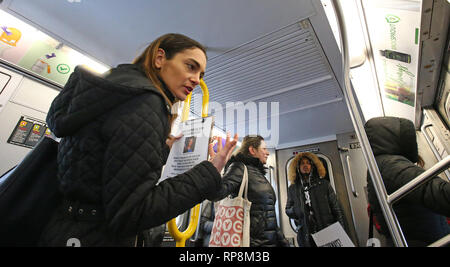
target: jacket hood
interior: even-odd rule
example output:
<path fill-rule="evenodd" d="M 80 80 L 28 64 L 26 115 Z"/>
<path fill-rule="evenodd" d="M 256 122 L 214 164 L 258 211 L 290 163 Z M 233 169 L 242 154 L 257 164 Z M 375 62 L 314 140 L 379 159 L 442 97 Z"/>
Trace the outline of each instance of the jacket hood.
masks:
<path fill-rule="evenodd" d="M 326 174 L 326 170 L 321 161 L 315 154 L 308 152 L 303 152 L 296 155 L 290 165 L 288 171 L 288 178 L 292 185 L 293 184 L 294 184 L 297 178 L 297 169 L 301 158 L 305 157 L 309 159 L 314 165 L 320 178 L 324 178 Z"/>
<path fill-rule="evenodd" d="M 266 168 L 267 169 L 261 161 L 257 158 L 249 156 L 247 156 L 239 152 L 235 155 L 231 156 L 231 157 L 227 163 L 226 162 L 225 170 L 234 162 L 241 162 L 245 164 L 245 165 L 249 165 L 257 167 L 265 176 L 266 172 Z"/>
<path fill-rule="evenodd" d="M 131 64 L 124 64 L 112 69 L 102 76 L 98 76 L 79 66 L 77 66 L 59 95 L 54 99 L 48 112 L 46 120 L 52 132 L 58 137 L 62 137 L 71 135 L 85 125 L 130 99 L 141 94 L 151 91 L 161 95 L 142 71 L 139 66 Z"/>
<path fill-rule="evenodd" d="M 418 150 L 415 127 L 412 121 L 403 118 L 391 117 L 376 117 L 378 118 L 373 118 L 366 122 L 365 126 L 365 130 L 372 149 L 375 156 L 386 154 L 391 155 L 400 155 L 405 157 L 414 163 L 418 161 Z"/>

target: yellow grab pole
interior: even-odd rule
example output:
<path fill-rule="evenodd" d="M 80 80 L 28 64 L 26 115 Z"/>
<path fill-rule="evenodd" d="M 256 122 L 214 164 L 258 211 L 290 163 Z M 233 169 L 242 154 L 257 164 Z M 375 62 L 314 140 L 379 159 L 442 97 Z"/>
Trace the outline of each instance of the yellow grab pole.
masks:
<path fill-rule="evenodd" d="M 206 84 L 202 78 L 200 81 L 200 88 L 201 86 L 203 96 L 202 101 L 202 117 L 206 117 L 208 116 L 209 102 L 209 91 L 206 85 Z"/>
<path fill-rule="evenodd" d="M 181 118 L 182 123 L 183 122 L 187 120 L 188 120 L 189 116 L 192 93 L 188 95 L 184 102 Z"/>
<path fill-rule="evenodd" d="M 197 204 L 193 209 L 192 207 L 191 212 L 189 225 L 185 231 L 180 232 L 176 224 L 176 218 L 171 219 L 167 224 L 169 232 L 176 242 L 176 247 L 185 247 L 186 240 L 190 238 L 195 232 L 199 220 L 200 210 L 200 204 Z M 209 92 L 205 83 L 202 78 L 200 81 L 200 86 L 202 90 L 203 95 L 202 104 L 202 117 L 208 117 L 209 96 Z M 192 93 L 187 96 L 185 100 L 181 117 L 182 122 L 188 120 L 190 108 Z"/>

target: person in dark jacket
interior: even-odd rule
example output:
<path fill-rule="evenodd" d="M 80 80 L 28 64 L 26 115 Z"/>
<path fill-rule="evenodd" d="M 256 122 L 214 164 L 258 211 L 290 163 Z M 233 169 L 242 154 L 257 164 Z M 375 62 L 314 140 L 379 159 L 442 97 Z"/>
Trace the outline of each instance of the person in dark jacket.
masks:
<path fill-rule="evenodd" d="M 265 164 L 269 155 L 264 139 L 260 135 L 245 136 L 237 154 L 232 156 L 230 160 L 226 164 L 222 187 L 220 191 L 218 201 L 229 195 L 237 196 L 242 180 L 244 172 L 244 163 L 247 167 L 248 173 L 248 199 L 251 203 L 250 214 L 250 247 L 277 247 L 275 246 L 286 247 L 290 245 L 277 225 L 275 209 L 276 196 L 273 188 L 265 177 L 266 171 Z"/>
<path fill-rule="evenodd" d="M 288 178 L 291 184 L 288 189 L 288 197 L 285 209 L 286 214 L 296 222 L 297 226 L 297 240 L 300 247 L 314 247 L 315 245 L 311 235 L 338 221 L 344 229 L 345 226 L 343 213 L 335 193 L 328 180 L 322 179 L 326 174 L 326 170 L 319 158 L 315 154 L 308 152 L 303 152 L 296 155 L 289 167 Z"/>
<path fill-rule="evenodd" d="M 199 226 L 198 232 L 198 236 L 195 245 L 197 247 L 208 247 L 210 239 L 211 233 L 213 227 L 215 215 L 214 203 L 208 200 L 204 200 L 202 204 L 202 211 L 201 213 Z"/>
<path fill-rule="evenodd" d="M 47 122 L 52 132 L 61 139 L 58 152 L 58 176 L 64 200 L 51 218 L 42 235 L 40 245 L 45 246 L 64 246 L 68 245 L 95 246 L 134 246 L 141 231 L 163 224 L 206 199 L 215 198 L 221 186 L 221 171 L 238 138 L 227 142 L 223 149 L 208 161 L 204 161 L 182 174 L 157 184 L 174 138 L 169 137 L 172 122 L 175 116 L 171 114 L 171 107 L 175 102 L 184 100 L 198 84 L 204 73 L 207 59 L 204 46 L 182 34 L 166 34 L 153 41 L 133 63 L 120 65 L 99 77 L 80 67 L 76 68 L 63 89 L 52 103 L 47 116 Z"/>
<path fill-rule="evenodd" d="M 416 165 L 420 160 L 414 124 L 410 120 L 394 117 L 377 117 L 369 120 L 365 125 L 366 132 L 387 192 L 391 194 L 425 171 L 424 169 Z M 394 211 L 399 222 L 403 233 L 409 246 L 427 246 L 450 233 L 450 229 L 445 217 L 450 217 L 450 183 L 436 176 L 409 193 L 393 205 Z M 368 189 L 368 199 L 373 213 L 381 227 L 380 232 L 390 238 L 390 234 L 377 198 L 369 172 L 367 177 Z"/>

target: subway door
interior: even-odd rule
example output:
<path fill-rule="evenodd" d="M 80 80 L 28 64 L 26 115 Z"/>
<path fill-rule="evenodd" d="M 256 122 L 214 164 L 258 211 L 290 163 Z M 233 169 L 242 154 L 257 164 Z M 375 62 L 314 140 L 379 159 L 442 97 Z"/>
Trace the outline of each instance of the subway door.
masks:
<path fill-rule="evenodd" d="M 367 209 L 368 204 L 367 187 L 367 165 L 359 142 L 355 133 L 353 132 L 337 135 L 341 161 L 344 168 L 344 172 L 346 179 L 346 183 L 349 201 L 352 213 L 352 218 L 358 240 L 360 246 L 367 246 L 368 235 L 369 233 L 369 219 Z M 375 241 L 368 245 L 372 246 L 390 246 L 385 237 L 378 233 L 373 225 L 373 238 Z"/>
<path fill-rule="evenodd" d="M 0 95 L 0 124 L 2 127 L 0 129 L 0 175 L 12 168 L 20 162 L 36 143 L 37 139 L 31 134 L 34 129 L 42 130 L 45 125 L 45 118 L 51 103 L 54 98 L 59 92 L 59 90 L 30 79 L 20 74 L 1 67 L 0 72 L 2 89 Z M 27 125 L 19 130 L 21 121 L 26 121 Z"/>
<path fill-rule="evenodd" d="M 359 141 L 358 140 L 355 133 L 348 133 L 337 135 L 340 157 L 343 166 L 346 179 L 346 184 L 350 206 L 352 211 L 352 220 L 355 227 L 358 240 L 360 246 L 365 246 L 368 240 L 369 220 L 367 209 L 368 202 L 367 199 L 367 168 Z"/>
<path fill-rule="evenodd" d="M 357 247 L 358 245 L 357 236 L 353 225 L 351 209 L 347 192 L 347 189 L 336 141 L 331 141 L 327 142 L 279 150 L 276 151 L 277 164 L 278 170 L 279 184 L 280 204 L 280 211 L 281 227 L 287 239 L 292 239 L 293 237 L 296 246 L 298 246 L 296 238 L 296 227 L 295 222 L 288 217 L 285 212 L 285 208 L 287 200 L 287 191 L 290 184 L 287 177 L 288 169 L 295 155 L 301 152 L 311 152 L 317 155 L 327 169 L 327 175 L 324 179 L 328 179 L 335 192 L 343 210 L 345 219 L 345 225 L 343 226 L 349 236 Z"/>

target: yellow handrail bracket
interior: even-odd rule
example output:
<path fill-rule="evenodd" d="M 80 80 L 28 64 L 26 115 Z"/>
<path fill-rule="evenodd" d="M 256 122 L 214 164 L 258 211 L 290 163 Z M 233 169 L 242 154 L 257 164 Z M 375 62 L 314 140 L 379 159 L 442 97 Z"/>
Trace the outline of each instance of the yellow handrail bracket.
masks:
<path fill-rule="evenodd" d="M 190 210 L 190 220 L 189 225 L 185 231 L 182 232 L 181 233 L 176 224 L 176 218 L 171 219 L 167 224 L 169 232 L 176 242 L 176 247 L 185 247 L 185 242 L 195 233 L 199 219 L 200 211 L 200 203 Z M 202 102 L 202 117 L 208 117 L 209 96 L 209 92 L 205 83 L 202 78 L 200 81 L 200 86 L 202 90 L 203 95 Z M 190 106 L 192 95 L 192 93 L 187 96 L 185 100 L 181 117 L 182 122 L 186 121 L 189 117 Z"/>

